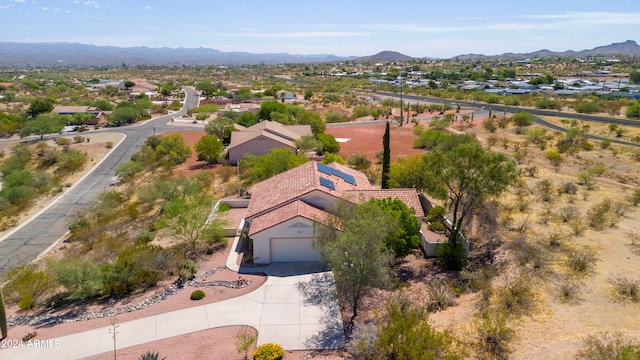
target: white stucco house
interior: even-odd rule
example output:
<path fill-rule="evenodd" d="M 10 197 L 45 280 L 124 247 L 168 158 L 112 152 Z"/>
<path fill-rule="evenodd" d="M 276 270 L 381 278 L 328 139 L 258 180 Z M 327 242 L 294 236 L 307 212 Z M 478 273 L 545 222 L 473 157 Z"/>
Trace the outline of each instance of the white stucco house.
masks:
<path fill-rule="evenodd" d="M 336 203 L 339 198 L 352 202 L 366 201 L 371 198 L 398 198 L 415 211 L 417 217 L 425 216 L 415 189 L 392 189 L 384 190 L 373 187 L 364 174 L 341 164 L 333 163 L 327 165 L 314 161 L 310 161 L 304 164 L 256 184 L 253 188 L 245 219 L 249 237 L 253 239 L 253 259 L 255 264 L 268 264 L 274 262 L 288 262 L 317 261 L 321 258 L 313 245 L 317 238 L 314 223 L 324 223 L 330 214 L 324 210 Z"/>

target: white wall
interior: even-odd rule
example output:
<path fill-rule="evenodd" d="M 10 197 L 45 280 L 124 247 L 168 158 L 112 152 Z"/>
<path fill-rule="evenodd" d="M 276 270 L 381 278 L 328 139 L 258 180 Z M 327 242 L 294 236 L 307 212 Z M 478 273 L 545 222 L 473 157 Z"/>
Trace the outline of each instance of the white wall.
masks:
<path fill-rule="evenodd" d="M 274 227 L 265 230 L 252 236 L 253 242 L 253 259 L 255 264 L 267 264 L 271 262 L 270 253 L 270 238 L 307 238 L 316 237 L 313 221 L 299 216 L 286 221 Z M 302 224 L 302 227 L 297 226 L 297 224 Z"/>

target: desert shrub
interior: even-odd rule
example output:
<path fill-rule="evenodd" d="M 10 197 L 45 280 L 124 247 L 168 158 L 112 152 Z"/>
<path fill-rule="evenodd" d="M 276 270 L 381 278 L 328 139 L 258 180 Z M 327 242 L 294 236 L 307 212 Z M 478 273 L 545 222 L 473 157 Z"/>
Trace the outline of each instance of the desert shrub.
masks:
<path fill-rule="evenodd" d="M 640 281 L 627 278 L 627 277 L 622 275 L 618 275 L 615 277 L 608 280 L 612 285 L 616 294 L 623 299 L 630 300 L 634 302 L 640 302 Z"/>
<path fill-rule="evenodd" d="M 602 110 L 601 109 L 597 102 L 587 101 L 578 104 L 575 108 L 576 112 L 581 113 L 591 114 L 600 112 Z"/>
<path fill-rule="evenodd" d="M 497 300 L 500 305 L 500 307 L 509 313 L 518 316 L 527 314 L 535 310 L 536 302 L 535 300 L 536 296 L 531 285 L 531 280 L 522 277 L 513 281 L 508 285 L 501 288 L 497 294 Z"/>
<path fill-rule="evenodd" d="M 339 123 L 346 122 L 350 121 L 350 118 L 345 114 L 339 111 L 329 111 L 325 113 L 325 121 L 328 123 Z"/>
<path fill-rule="evenodd" d="M 190 259 L 186 259 L 188 260 L 182 261 L 179 265 L 179 275 L 181 280 L 185 281 L 197 273 L 198 269 L 198 266 L 196 262 Z"/>
<path fill-rule="evenodd" d="M 558 151 L 550 149 L 551 150 L 546 150 L 544 153 L 544 157 L 551 162 L 553 166 L 559 166 L 564 160 L 562 156 Z"/>
<path fill-rule="evenodd" d="M 58 167 L 58 171 L 62 174 L 69 174 L 77 171 L 81 169 L 84 165 L 86 163 L 87 157 L 86 153 L 74 149 L 70 149 L 61 154 Z"/>
<path fill-rule="evenodd" d="M 549 201 L 553 200 L 554 191 L 553 190 L 553 184 L 551 180 L 547 179 L 543 179 L 539 181 L 538 181 L 536 185 L 536 190 L 537 188 L 538 193 L 543 201 Z"/>
<path fill-rule="evenodd" d="M 445 282 L 436 278 L 431 280 L 427 286 L 427 290 L 429 295 L 429 299 L 427 307 L 428 311 L 436 311 L 443 310 L 451 306 L 455 305 L 455 296 L 450 286 Z"/>
<path fill-rule="evenodd" d="M 584 186 L 589 190 L 593 190 L 597 188 L 597 184 L 595 181 L 595 174 L 592 172 L 587 170 L 583 170 L 578 173 L 578 180 L 579 184 Z"/>
<path fill-rule="evenodd" d="M 11 270 L 7 274 L 7 282 L 4 287 L 4 290 L 8 301 L 17 302 L 21 310 L 30 310 L 35 308 L 41 300 L 43 295 L 51 288 L 52 283 L 51 279 L 47 273 L 38 269 L 32 265 L 17 267 Z"/>
<path fill-rule="evenodd" d="M 575 183 L 571 181 L 567 181 L 569 182 L 565 182 L 559 187 L 558 192 L 561 193 L 573 195 L 576 195 L 578 189 Z"/>
<path fill-rule="evenodd" d="M 591 335 L 583 339 L 583 346 L 576 354 L 575 358 L 578 360 L 634 360 L 640 358 L 640 344 L 628 342 L 622 339 L 621 335 L 610 335 L 605 333 L 605 334 L 601 336 Z"/>
<path fill-rule="evenodd" d="M 572 302 L 579 296 L 580 290 L 579 284 L 577 282 L 564 280 L 560 283 L 558 287 L 559 294 L 560 300 L 567 303 Z"/>
<path fill-rule="evenodd" d="M 48 271 L 56 282 L 65 287 L 66 291 L 64 297 L 70 299 L 86 299 L 98 296 L 104 290 L 104 278 L 97 264 L 93 261 L 74 258 L 57 260 L 48 262 Z"/>
<path fill-rule="evenodd" d="M 629 196 L 628 198 L 630 203 L 634 206 L 638 206 L 640 203 L 640 188 L 636 188 Z"/>
<path fill-rule="evenodd" d="M 570 205 L 561 206 L 558 210 L 558 215 L 561 221 L 566 223 L 569 222 L 573 221 L 575 219 L 580 216 L 579 208 L 575 205 L 568 204 Z"/>
<path fill-rule="evenodd" d="M 517 238 L 510 246 L 510 248 L 519 265 L 527 269 L 536 274 L 540 275 L 545 268 L 547 263 L 547 257 L 548 255 L 540 245 L 534 244 L 527 242 L 525 238 Z"/>
<path fill-rule="evenodd" d="M 135 241 L 138 242 L 146 243 L 150 242 L 155 238 L 155 234 L 153 232 L 146 230 L 145 230 L 141 232 L 136 236 Z"/>
<path fill-rule="evenodd" d="M 372 322 L 365 322 L 355 321 L 353 330 L 350 341 L 345 345 L 345 349 L 355 360 L 363 360 L 374 359 L 378 353 L 375 344 L 378 334 L 377 326 Z"/>
<path fill-rule="evenodd" d="M 74 143 L 84 143 L 86 140 L 87 139 L 83 136 L 74 136 L 73 139 Z"/>
<path fill-rule="evenodd" d="M 481 318 L 475 322 L 476 338 L 476 344 L 477 352 L 487 359 L 508 359 L 512 350 L 510 344 L 514 338 L 516 333 L 509 325 L 507 316 L 504 314 L 495 310 L 490 310 L 482 314 Z"/>
<path fill-rule="evenodd" d="M 597 261 L 597 257 L 594 251 L 587 247 L 584 247 L 576 249 L 570 249 L 566 251 L 564 258 L 564 263 L 567 268 L 577 275 L 583 275 L 588 273 L 592 271 L 595 267 L 595 262 Z"/>
<path fill-rule="evenodd" d="M 105 145 L 106 149 L 110 149 L 113 148 L 113 142 L 109 141 L 107 141 Z"/>
<path fill-rule="evenodd" d="M 587 214 L 587 219 L 589 226 L 597 230 L 601 230 L 607 227 L 615 227 L 619 220 L 619 216 L 615 213 L 614 204 L 611 199 L 605 198 L 600 202 L 592 205 Z"/>
<path fill-rule="evenodd" d="M 358 153 L 353 153 L 349 158 L 347 162 L 348 165 L 358 170 L 363 170 L 369 168 L 371 165 L 371 161 L 368 159 L 363 155 Z"/>
<path fill-rule="evenodd" d="M 205 296 L 205 295 L 204 291 L 200 290 L 196 290 L 192 292 L 190 296 L 190 299 L 195 301 L 203 299 Z"/>
<path fill-rule="evenodd" d="M 156 285 L 159 280 L 173 273 L 177 270 L 177 259 L 174 252 L 160 247 L 138 243 L 125 248 L 120 252 L 115 260 L 100 267 L 105 277 L 105 288 L 103 292 L 105 295 L 116 296 L 130 293 L 135 290 L 148 288 Z"/>
<path fill-rule="evenodd" d="M 495 272 L 490 268 L 486 267 L 482 267 L 474 271 L 465 270 L 460 273 L 462 279 L 466 284 L 467 289 L 471 291 L 476 291 L 491 290 L 491 282 L 494 276 L 495 276 Z"/>
<path fill-rule="evenodd" d="M 126 181 L 133 178 L 137 174 L 144 170 L 144 166 L 141 162 L 135 161 L 128 161 L 116 167 L 115 173 L 119 180 Z"/>
<path fill-rule="evenodd" d="M 284 355 L 284 351 L 283 347 L 277 344 L 271 343 L 267 343 L 258 347 L 254 352 L 254 360 L 281 360 Z"/>
<path fill-rule="evenodd" d="M 57 145 L 62 146 L 67 146 L 71 144 L 71 140 L 68 138 L 63 137 L 59 137 L 54 140 L 54 141 Z"/>

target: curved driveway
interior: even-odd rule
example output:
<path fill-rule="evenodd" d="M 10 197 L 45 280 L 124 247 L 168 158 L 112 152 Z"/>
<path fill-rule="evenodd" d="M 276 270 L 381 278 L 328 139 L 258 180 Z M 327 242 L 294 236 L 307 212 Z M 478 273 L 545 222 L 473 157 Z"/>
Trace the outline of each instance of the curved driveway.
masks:
<path fill-rule="evenodd" d="M 140 125 L 126 127 L 97 130 L 123 133 L 127 136 L 87 175 L 46 208 L 30 220 L 6 235 L 0 241 L 0 274 L 14 267 L 27 264 L 32 261 L 45 251 L 68 231 L 68 227 L 79 211 L 93 202 L 97 196 L 112 184 L 116 167 L 129 160 L 133 154 L 139 150 L 146 139 L 153 134 L 166 131 L 176 127 L 168 125 L 172 118 L 185 114 L 187 110 L 196 107 L 199 101 L 197 92 L 192 87 L 183 87 L 186 94 L 185 104 L 181 110 L 175 113 L 159 117 Z"/>

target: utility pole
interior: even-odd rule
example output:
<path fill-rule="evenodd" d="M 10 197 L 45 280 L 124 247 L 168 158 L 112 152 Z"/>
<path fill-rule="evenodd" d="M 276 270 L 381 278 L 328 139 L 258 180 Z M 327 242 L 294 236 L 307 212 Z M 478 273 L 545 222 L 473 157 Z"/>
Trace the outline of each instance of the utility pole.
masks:
<path fill-rule="evenodd" d="M 403 124 L 403 95 L 402 74 L 400 74 L 400 126 L 404 125 Z"/>

